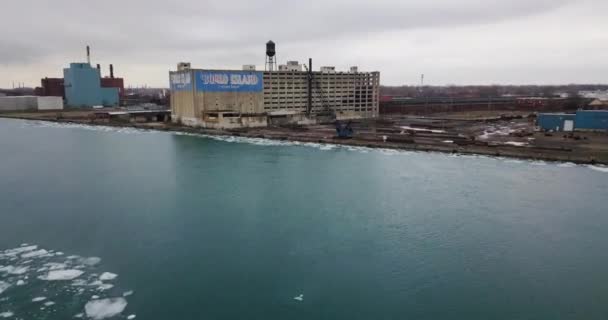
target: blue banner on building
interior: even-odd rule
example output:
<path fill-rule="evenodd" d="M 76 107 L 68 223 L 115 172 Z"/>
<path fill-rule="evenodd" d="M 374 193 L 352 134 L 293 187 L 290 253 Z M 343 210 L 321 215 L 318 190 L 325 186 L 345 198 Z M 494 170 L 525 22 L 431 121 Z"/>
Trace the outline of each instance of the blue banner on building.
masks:
<path fill-rule="evenodd" d="M 196 88 L 198 91 L 209 92 L 262 92 L 263 88 L 263 72 L 234 71 L 195 71 L 196 83 Z"/>
<path fill-rule="evenodd" d="M 191 91 L 193 87 L 192 86 L 191 72 L 184 72 L 182 73 L 171 73 L 170 76 L 170 86 L 172 91 Z"/>

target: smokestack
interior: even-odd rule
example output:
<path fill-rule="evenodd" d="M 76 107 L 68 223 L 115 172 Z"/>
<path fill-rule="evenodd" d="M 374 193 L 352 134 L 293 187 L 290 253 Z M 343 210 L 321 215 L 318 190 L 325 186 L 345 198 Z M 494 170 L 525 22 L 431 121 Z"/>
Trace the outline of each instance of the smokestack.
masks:
<path fill-rule="evenodd" d="M 87 57 L 87 61 L 90 65 L 91 60 L 90 62 L 90 46 L 87 45 L 86 47 Z"/>
<path fill-rule="evenodd" d="M 111 64 L 109 65 L 110 71 L 110 78 L 114 78 L 114 74 L 113 65 Z"/>

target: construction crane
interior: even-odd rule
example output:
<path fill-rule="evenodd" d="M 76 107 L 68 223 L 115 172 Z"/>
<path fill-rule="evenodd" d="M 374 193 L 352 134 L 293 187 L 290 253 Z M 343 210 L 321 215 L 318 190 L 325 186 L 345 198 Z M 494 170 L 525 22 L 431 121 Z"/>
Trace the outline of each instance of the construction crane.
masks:
<path fill-rule="evenodd" d="M 303 65 L 308 75 L 308 81 L 310 89 L 309 90 L 309 105 L 307 110 L 307 114 L 310 115 L 312 111 L 312 90 L 313 86 L 321 102 L 323 108 L 322 112 L 316 114 L 320 114 L 333 115 L 331 108 L 327 100 L 319 82 L 314 78 L 312 71 L 312 63 L 310 59 L 309 61 L 310 67 Z"/>

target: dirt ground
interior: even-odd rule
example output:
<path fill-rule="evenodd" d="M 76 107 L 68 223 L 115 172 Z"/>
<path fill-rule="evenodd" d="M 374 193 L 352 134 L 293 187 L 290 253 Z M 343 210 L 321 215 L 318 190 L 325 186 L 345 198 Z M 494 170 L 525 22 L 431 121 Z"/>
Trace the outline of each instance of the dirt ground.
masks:
<path fill-rule="evenodd" d="M 96 125 L 124 126 L 160 130 L 196 132 L 211 134 L 218 134 L 311 142 L 332 143 L 372 147 L 471 154 L 478 154 L 546 160 L 567 161 L 579 163 L 601 163 L 608 164 L 608 132 L 598 132 L 550 133 L 540 132 L 535 126 L 535 115 L 524 112 L 498 111 L 483 111 L 434 114 L 424 117 L 416 116 L 394 115 L 373 119 L 351 121 L 355 133 L 352 139 L 337 139 L 334 124 L 324 124 L 308 126 L 273 126 L 265 128 L 245 129 L 227 131 L 192 128 L 166 123 L 152 122 L 148 123 L 110 122 L 106 120 L 95 120 L 94 111 L 73 111 L 2 113 L 0 117 L 6 117 L 52 121 L 85 123 Z"/>

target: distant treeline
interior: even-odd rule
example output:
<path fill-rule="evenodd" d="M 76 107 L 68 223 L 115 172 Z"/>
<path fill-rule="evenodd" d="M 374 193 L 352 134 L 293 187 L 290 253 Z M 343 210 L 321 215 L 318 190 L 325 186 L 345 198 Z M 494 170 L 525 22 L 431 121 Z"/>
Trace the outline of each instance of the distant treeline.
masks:
<path fill-rule="evenodd" d="M 543 97 L 552 97 L 564 93 L 574 96 L 580 91 L 599 90 L 608 90 L 608 85 L 590 84 L 572 84 L 570 85 L 499 85 L 477 86 L 381 86 L 380 92 L 382 96 L 424 97 L 467 97 L 471 98 L 486 97 L 495 97 L 507 95 Z"/>

